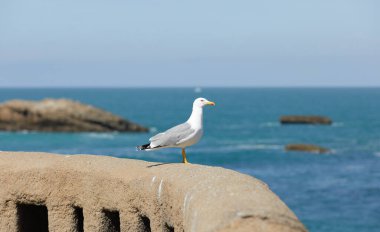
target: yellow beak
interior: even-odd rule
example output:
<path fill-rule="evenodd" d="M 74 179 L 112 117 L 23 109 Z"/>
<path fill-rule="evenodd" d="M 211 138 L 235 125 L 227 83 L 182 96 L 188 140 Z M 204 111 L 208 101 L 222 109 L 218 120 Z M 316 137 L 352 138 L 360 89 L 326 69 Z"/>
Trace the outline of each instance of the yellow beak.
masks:
<path fill-rule="evenodd" d="M 213 102 L 209 101 L 208 100 L 207 105 L 210 105 L 215 106 L 215 103 Z"/>

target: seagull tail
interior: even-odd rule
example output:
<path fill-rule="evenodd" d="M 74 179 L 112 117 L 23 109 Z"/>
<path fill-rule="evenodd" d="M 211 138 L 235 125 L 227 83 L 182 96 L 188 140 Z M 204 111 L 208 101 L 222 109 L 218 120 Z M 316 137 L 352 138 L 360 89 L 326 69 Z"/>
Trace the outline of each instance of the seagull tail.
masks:
<path fill-rule="evenodd" d="M 150 149 L 151 147 L 150 148 L 150 143 L 148 144 L 146 144 L 139 146 L 136 147 L 138 151 Z"/>

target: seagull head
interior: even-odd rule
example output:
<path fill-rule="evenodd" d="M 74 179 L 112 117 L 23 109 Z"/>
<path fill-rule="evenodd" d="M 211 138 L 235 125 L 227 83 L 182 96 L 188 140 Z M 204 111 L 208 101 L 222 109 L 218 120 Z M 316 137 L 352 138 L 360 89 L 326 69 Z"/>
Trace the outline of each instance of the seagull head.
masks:
<path fill-rule="evenodd" d="M 210 105 L 215 106 L 215 103 L 204 98 L 199 98 L 195 99 L 195 100 L 193 104 L 193 107 L 197 107 L 201 108 L 207 105 Z"/>

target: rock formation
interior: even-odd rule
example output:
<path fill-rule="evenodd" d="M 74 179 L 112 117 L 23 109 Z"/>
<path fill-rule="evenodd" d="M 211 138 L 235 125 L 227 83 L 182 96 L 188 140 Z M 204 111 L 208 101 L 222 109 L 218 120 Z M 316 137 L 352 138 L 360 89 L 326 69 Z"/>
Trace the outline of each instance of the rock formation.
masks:
<path fill-rule="evenodd" d="M 269 188 L 265 183 L 252 177 L 222 168 L 198 165 L 168 164 L 160 164 L 141 161 L 100 156 L 82 155 L 58 155 L 43 153 L 0 152 L 0 231 L 108 231 L 150 231 L 249 232 L 253 231 L 270 232 L 306 232 L 305 228 L 290 209 Z"/>
<path fill-rule="evenodd" d="M 14 100 L 6 102 L 0 105 L 0 130 L 11 131 L 19 131 L 23 130 L 36 131 L 63 132 L 109 132 L 113 131 L 124 132 L 140 132 L 147 131 L 147 129 L 113 114 L 94 107 L 89 105 L 82 104 L 75 101 L 64 99 L 46 99 L 41 101 L 34 101 Z"/>
<path fill-rule="evenodd" d="M 317 124 L 328 125 L 332 124 L 332 120 L 330 118 L 322 116 L 313 116 L 293 115 L 290 115 L 286 116 L 282 116 L 280 119 L 281 124 Z"/>
<path fill-rule="evenodd" d="M 305 152 L 322 153 L 326 153 L 330 151 L 326 148 L 321 147 L 316 145 L 308 144 L 290 144 L 285 147 L 286 152 L 287 151 L 300 151 Z"/>

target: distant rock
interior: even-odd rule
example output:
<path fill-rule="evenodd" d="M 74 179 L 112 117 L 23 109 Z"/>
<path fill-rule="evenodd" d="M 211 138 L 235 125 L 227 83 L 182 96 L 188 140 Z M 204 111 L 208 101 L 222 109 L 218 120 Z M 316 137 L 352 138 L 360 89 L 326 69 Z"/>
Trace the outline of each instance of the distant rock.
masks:
<path fill-rule="evenodd" d="M 282 116 L 280 119 L 281 124 L 315 124 L 330 125 L 332 124 L 332 120 L 330 118 L 323 116 L 316 116 L 298 115 L 290 115 L 286 116 Z"/>
<path fill-rule="evenodd" d="M 109 112 L 87 105 L 75 101 L 64 99 L 47 99 L 40 101 L 36 101 L 14 100 L 6 102 L 0 105 L 0 130 L 7 131 L 20 131 L 24 130 L 33 131 L 60 132 L 110 132 L 114 131 L 123 132 L 143 132 L 148 131 L 148 129 L 124 119 Z"/>
<path fill-rule="evenodd" d="M 329 149 L 315 145 L 309 144 L 288 144 L 290 145 L 286 145 L 285 150 L 288 151 L 297 151 L 304 152 L 321 153 L 328 153 L 329 151 Z"/>

